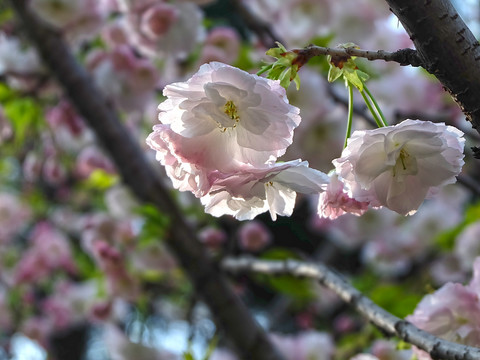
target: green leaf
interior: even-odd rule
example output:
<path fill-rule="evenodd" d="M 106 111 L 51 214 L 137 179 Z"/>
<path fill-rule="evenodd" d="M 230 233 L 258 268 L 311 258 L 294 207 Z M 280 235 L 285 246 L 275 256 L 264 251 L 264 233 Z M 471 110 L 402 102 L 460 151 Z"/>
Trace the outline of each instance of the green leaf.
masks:
<path fill-rule="evenodd" d="M 361 79 L 359 77 L 356 71 L 353 72 L 347 71 L 344 72 L 344 77 L 346 81 L 347 81 L 358 89 L 360 92 L 363 91 L 363 83 Z"/>
<path fill-rule="evenodd" d="M 30 98 L 18 98 L 11 100 L 4 105 L 5 115 L 10 121 L 13 127 L 15 143 L 17 144 L 24 143 L 24 141 L 28 132 L 36 128 L 42 116 L 42 112 L 39 106 Z"/>
<path fill-rule="evenodd" d="M 164 214 L 159 211 L 156 207 L 150 204 L 146 204 L 137 208 L 134 212 L 144 217 L 144 223 L 138 237 L 139 246 L 142 247 L 148 246 L 159 241 L 164 238 L 167 231 L 170 225 L 170 218 Z"/>
<path fill-rule="evenodd" d="M 291 68 L 288 68 L 284 70 L 280 76 L 279 81 L 280 79 L 280 85 L 286 89 L 289 87 L 291 80 L 290 81 L 291 73 Z"/>
<path fill-rule="evenodd" d="M 403 318 L 412 313 L 424 295 L 410 293 L 408 289 L 401 285 L 385 284 L 376 287 L 369 295 L 372 301 L 398 317 Z"/>
<path fill-rule="evenodd" d="M 298 74 L 297 73 L 294 79 L 294 81 L 296 85 L 296 90 L 299 90 L 300 86 L 300 78 Z"/>
<path fill-rule="evenodd" d="M 119 182 L 119 177 L 116 175 L 108 173 L 102 169 L 96 169 L 90 174 L 89 178 L 85 180 L 85 184 L 88 188 L 100 190 L 105 190 L 109 188 Z"/>
<path fill-rule="evenodd" d="M 248 70 L 253 68 L 257 65 L 252 61 L 250 54 L 252 50 L 251 46 L 246 44 L 242 44 L 240 48 L 239 54 L 237 59 L 233 65 L 234 66 L 244 70 Z"/>
<path fill-rule="evenodd" d="M 330 64 L 330 68 L 329 70 L 327 80 L 328 78 L 328 82 L 332 83 L 338 79 L 339 77 L 343 75 L 343 69 L 341 69 L 337 67 L 332 64 Z"/>
<path fill-rule="evenodd" d="M 285 275 L 278 276 L 264 275 L 256 275 L 255 278 L 259 281 L 267 284 L 275 290 L 290 296 L 299 300 L 311 300 L 314 296 L 312 292 L 312 280 L 306 279 L 299 279 L 293 276 Z M 298 256 L 290 250 L 282 248 L 274 248 L 262 254 L 261 258 L 268 260 L 275 260 L 298 259 Z"/>
<path fill-rule="evenodd" d="M 205 356 L 204 355 L 203 360 L 208 360 L 211 356 L 213 352 L 216 348 L 218 344 L 219 340 L 219 337 L 217 336 L 213 336 L 209 343 Z"/>

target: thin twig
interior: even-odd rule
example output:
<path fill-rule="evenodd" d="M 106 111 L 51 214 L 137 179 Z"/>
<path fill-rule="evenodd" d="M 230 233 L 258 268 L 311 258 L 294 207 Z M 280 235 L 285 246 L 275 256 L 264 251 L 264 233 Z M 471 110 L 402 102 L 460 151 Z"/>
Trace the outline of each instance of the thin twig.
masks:
<path fill-rule="evenodd" d="M 416 50 L 408 48 L 406 49 L 401 49 L 394 52 L 388 52 L 383 50 L 373 51 L 358 49 L 354 47 L 342 48 L 336 48 L 322 47 L 311 45 L 303 49 L 296 49 L 292 51 L 298 54 L 302 58 L 301 63 L 305 63 L 312 57 L 329 55 L 333 58 L 349 60 L 347 59 L 353 56 L 364 58 L 370 60 L 382 60 L 388 62 L 396 62 L 403 66 L 409 65 L 415 67 L 423 66 L 423 62 Z"/>
<path fill-rule="evenodd" d="M 248 257 L 240 258 L 226 258 L 222 263 L 222 268 L 227 271 L 235 273 L 248 271 L 252 272 L 275 275 L 290 275 L 303 278 L 311 278 L 317 280 L 323 285 L 332 290 L 347 303 L 382 330 L 422 349 L 430 354 L 433 359 L 454 360 L 480 360 L 480 349 L 459 344 L 444 340 L 417 328 L 412 324 L 393 315 L 377 305 L 350 284 L 340 275 L 333 270 L 320 263 L 311 263 L 294 260 L 276 261 L 259 260 Z"/>

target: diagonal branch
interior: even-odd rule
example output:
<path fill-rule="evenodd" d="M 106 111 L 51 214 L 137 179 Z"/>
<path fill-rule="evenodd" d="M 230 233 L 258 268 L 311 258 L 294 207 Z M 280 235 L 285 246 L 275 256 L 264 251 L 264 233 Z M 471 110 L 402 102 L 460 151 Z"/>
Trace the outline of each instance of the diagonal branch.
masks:
<path fill-rule="evenodd" d="M 321 263 L 310 263 L 293 260 L 275 261 L 258 260 L 250 257 L 242 257 L 240 258 L 226 258 L 222 263 L 222 269 L 235 273 L 247 271 L 275 275 L 292 275 L 298 277 L 305 277 L 317 280 L 323 285 L 337 293 L 342 299 L 379 328 L 389 334 L 395 336 L 428 352 L 433 359 L 454 360 L 480 360 L 480 349 L 459 344 L 444 340 L 417 328 L 412 324 L 393 315 L 377 305 L 347 282 L 342 276 Z"/>
<path fill-rule="evenodd" d="M 60 34 L 39 21 L 28 8 L 26 0 L 9 0 L 24 28 L 39 52 L 45 64 L 69 96 L 71 101 L 93 130 L 114 161 L 124 181 L 138 198 L 145 202 L 151 203 L 170 217 L 170 230 L 165 242 L 176 256 L 193 283 L 196 290 L 209 307 L 218 325 L 227 335 L 243 358 L 262 360 L 284 359 L 271 344 L 265 333 L 255 321 L 248 310 L 235 294 L 224 276 L 220 274 L 212 261 L 164 187 L 160 179 L 149 165 L 139 145 L 131 136 L 116 114 L 108 105 L 106 100 L 95 86 L 83 67 L 78 64 Z"/>

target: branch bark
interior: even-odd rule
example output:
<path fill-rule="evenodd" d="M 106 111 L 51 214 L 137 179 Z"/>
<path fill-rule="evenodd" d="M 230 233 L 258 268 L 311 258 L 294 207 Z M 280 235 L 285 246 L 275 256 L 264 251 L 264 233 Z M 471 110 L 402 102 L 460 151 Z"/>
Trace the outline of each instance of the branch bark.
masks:
<path fill-rule="evenodd" d="M 412 324 L 393 315 L 377 305 L 347 282 L 342 276 L 321 263 L 311 263 L 292 260 L 274 261 L 258 260 L 254 258 L 241 257 L 243 258 L 226 258 L 222 263 L 222 269 L 234 273 L 246 271 L 274 275 L 292 275 L 296 277 L 315 279 L 339 295 L 342 299 L 375 325 L 389 335 L 393 335 L 428 352 L 434 360 L 480 360 L 480 349 L 459 344 L 444 340 L 417 328 Z"/>
<path fill-rule="evenodd" d="M 234 293 L 226 278 L 218 272 L 217 268 L 184 219 L 180 211 L 163 186 L 159 178 L 147 162 L 139 145 L 131 136 L 95 85 L 83 67 L 78 64 L 59 33 L 41 22 L 28 8 L 26 0 L 9 0 L 22 24 L 24 29 L 39 52 L 45 64 L 60 83 L 80 114 L 84 117 L 114 161 L 124 181 L 138 198 L 144 202 L 153 204 L 170 217 L 170 230 L 165 242 L 176 256 L 193 283 L 196 290 L 209 307 L 218 325 L 226 334 L 243 358 L 262 360 L 267 359 L 275 360 L 284 358 L 272 345 L 265 333 L 256 322 L 245 306 Z"/>
<path fill-rule="evenodd" d="M 458 104 L 476 130 L 480 132 L 480 44 L 461 18 L 449 0 L 386 0 L 391 10 L 398 18 L 414 43 L 418 54 L 423 63 L 423 67 L 437 78 Z"/>
<path fill-rule="evenodd" d="M 329 55 L 333 58 L 347 59 L 352 56 L 364 58 L 368 60 L 382 60 L 388 62 L 396 62 L 403 66 L 409 65 L 415 67 L 423 66 L 424 65 L 421 58 L 417 54 L 416 50 L 410 49 L 401 49 L 394 52 L 389 52 L 382 50 L 374 51 L 358 49 L 353 47 L 343 48 L 335 48 L 321 47 L 312 45 L 302 49 L 291 50 L 299 55 L 298 56 L 303 58 L 299 62 L 303 64 L 307 62 L 312 57 L 324 55 Z"/>

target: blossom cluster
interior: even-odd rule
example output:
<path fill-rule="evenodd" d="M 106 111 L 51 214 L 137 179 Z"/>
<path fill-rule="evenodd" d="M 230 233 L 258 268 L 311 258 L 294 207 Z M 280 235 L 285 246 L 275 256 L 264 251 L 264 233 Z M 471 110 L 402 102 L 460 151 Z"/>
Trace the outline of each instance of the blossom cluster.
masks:
<path fill-rule="evenodd" d="M 326 174 L 308 167 L 308 163 L 297 160 L 286 162 L 275 162 L 293 141 L 293 131 L 300 123 L 299 109 L 289 104 L 284 90 L 277 81 L 262 78 L 218 62 L 206 63 L 188 82 L 171 84 L 165 87 L 164 94 L 168 98 L 159 107 L 159 120 L 163 123 L 156 126 L 147 139 L 148 145 L 155 150 L 157 159 L 165 166 L 167 174 L 171 179 L 175 188 L 184 191 L 190 191 L 203 202 L 207 212 L 215 216 L 230 214 L 241 220 L 250 219 L 268 210 L 275 221 L 277 214 L 287 216 L 292 214 L 297 192 L 305 194 L 313 194 L 321 191 L 321 186 L 327 183 Z"/>
<path fill-rule="evenodd" d="M 425 198 L 435 192 L 438 187 L 455 182 L 463 164 L 463 133 L 452 126 L 417 120 L 406 120 L 398 125 L 353 132 L 340 158 L 333 160 L 334 170 L 330 177 L 298 159 L 286 162 L 277 162 L 277 158 L 285 153 L 287 147 L 292 143 L 294 130 L 300 123 L 299 109 L 290 105 L 279 82 L 256 76 L 222 63 L 214 62 L 202 66 L 196 74 L 186 82 L 176 83 L 166 86 L 163 94 L 168 98 L 159 105 L 159 119 L 162 124 L 156 125 L 147 139 L 148 145 L 156 151 L 156 158 L 163 165 L 175 188 L 191 192 L 200 199 L 207 212 L 215 216 L 232 215 L 241 220 L 250 219 L 268 210 L 273 220 L 279 215 L 291 216 L 295 204 L 296 194 L 319 194 L 318 215 L 332 219 L 346 213 L 362 214 L 370 207 L 386 207 L 403 215 L 414 214 Z"/>

